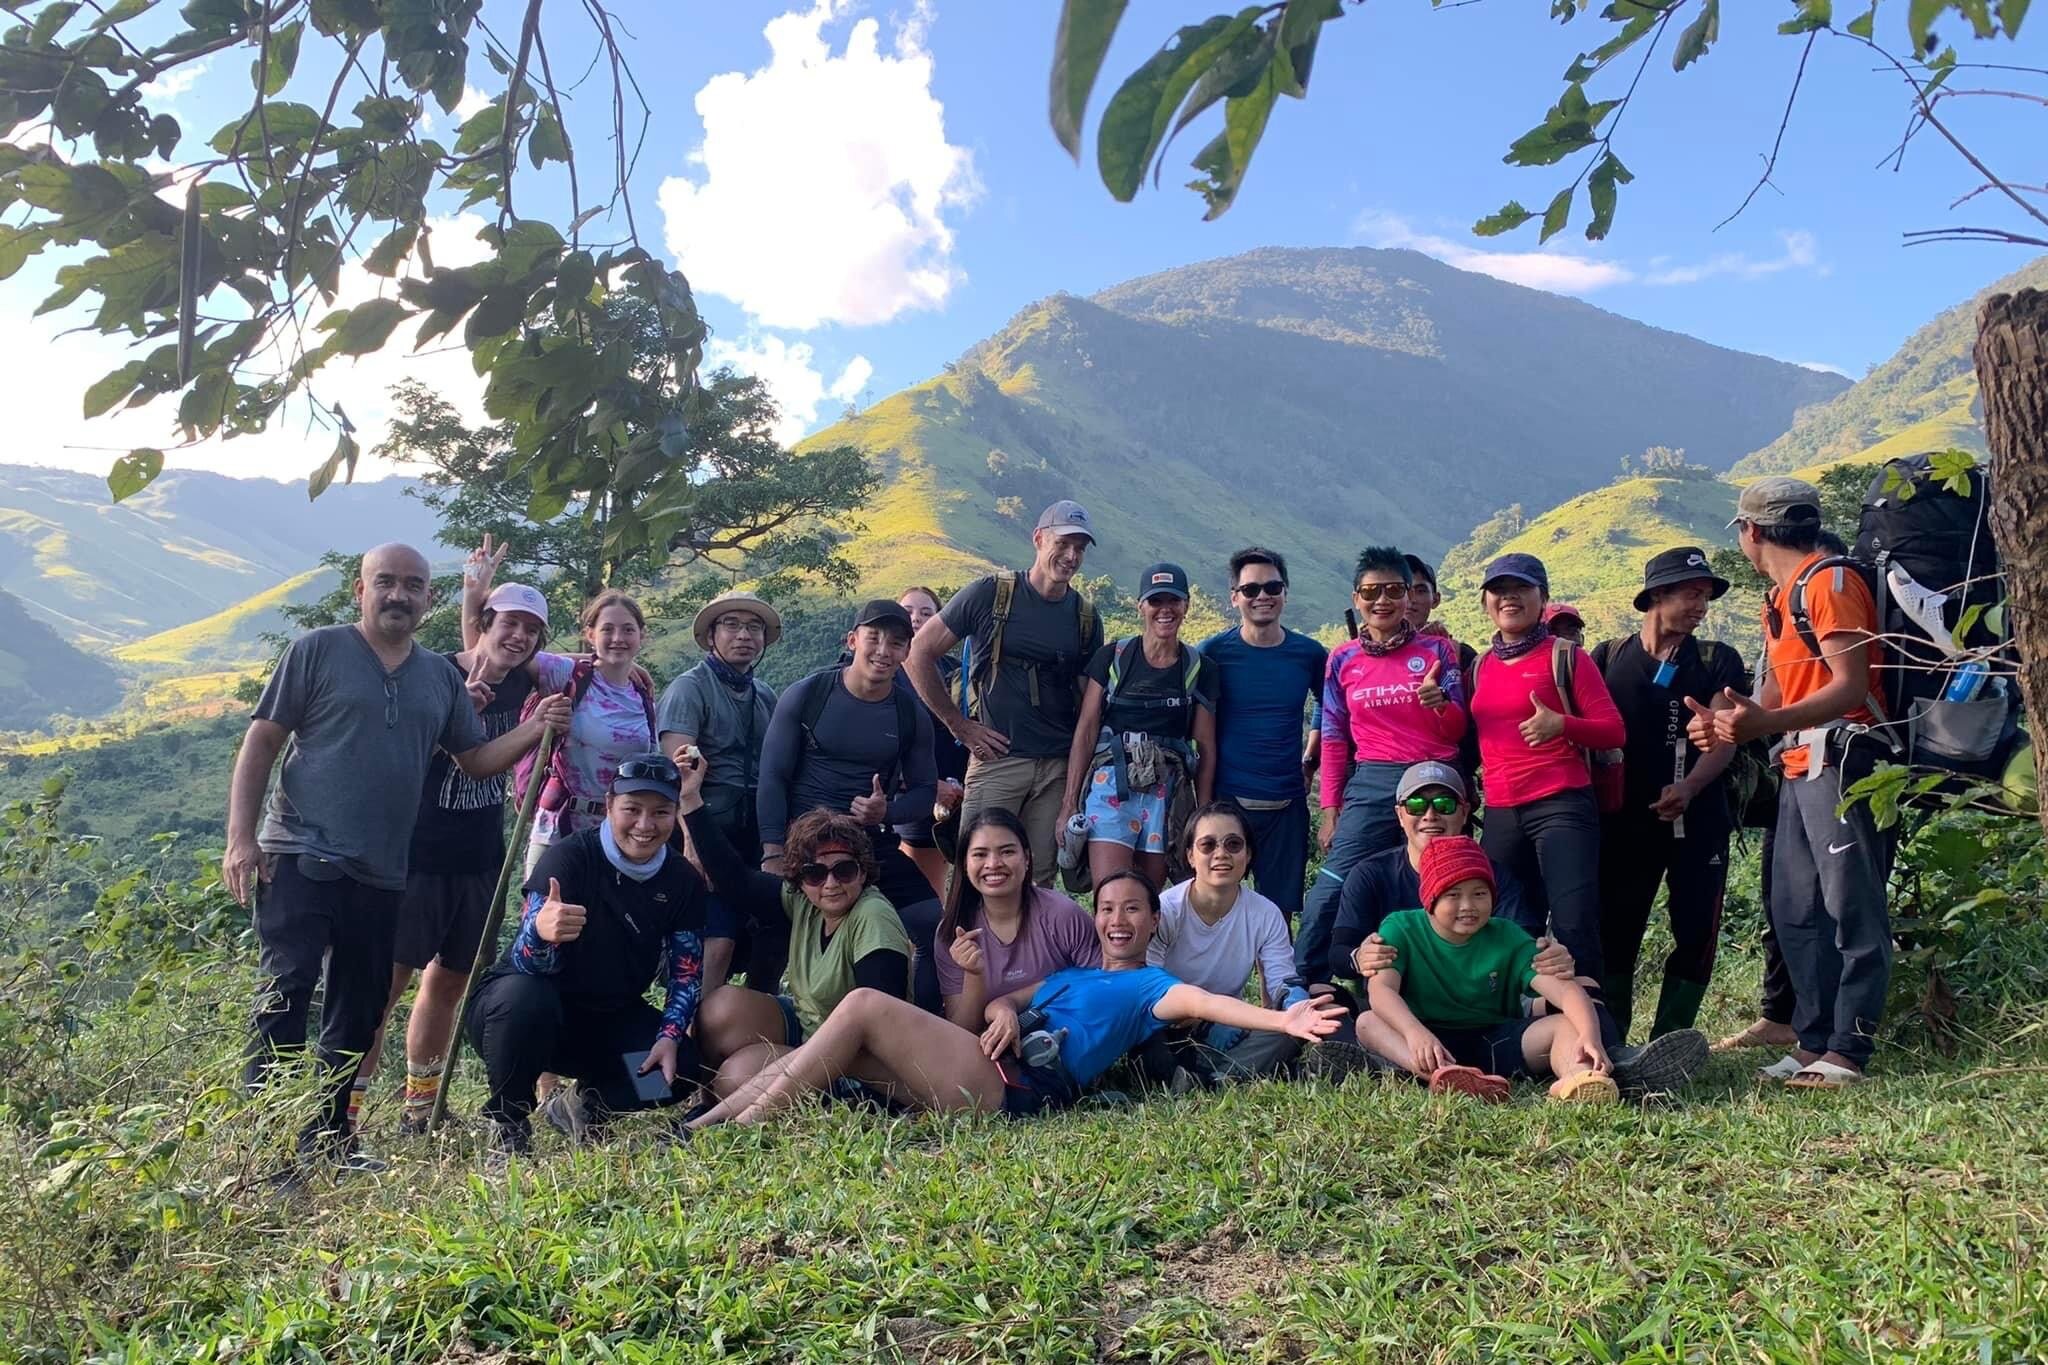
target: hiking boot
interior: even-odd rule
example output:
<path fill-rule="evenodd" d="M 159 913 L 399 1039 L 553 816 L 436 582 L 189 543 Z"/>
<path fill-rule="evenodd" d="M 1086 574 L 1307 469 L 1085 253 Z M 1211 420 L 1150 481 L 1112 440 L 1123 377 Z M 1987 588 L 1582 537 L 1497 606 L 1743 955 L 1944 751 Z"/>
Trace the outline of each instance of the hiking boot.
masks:
<path fill-rule="evenodd" d="M 427 1136 L 430 1131 L 430 1113 L 426 1112 L 414 1113 L 409 1111 L 401 1114 L 397 1129 L 398 1135 L 402 1138 L 415 1138 Z"/>
<path fill-rule="evenodd" d="M 380 1174 L 389 1170 L 389 1163 L 360 1148 L 355 1140 L 351 1139 L 334 1157 L 335 1170 L 339 1176 Z"/>
<path fill-rule="evenodd" d="M 497 1122 L 493 1124 L 492 1138 L 485 1154 L 485 1169 L 492 1174 L 502 1174 L 513 1158 L 530 1156 L 532 1149 L 531 1127 L 524 1119 L 513 1122 Z"/>
<path fill-rule="evenodd" d="M 1611 1052 L 1612 1076 L 1622 1095 L 1630 1099 L 1652 1094 L 1673 1094 L 1693 1078 L 1706 1063 L 1709 1053 L 1707 1040 L 1699 1030 L 1682 1029 L 1660 1035 L 1642 1046 L 1617 1048 Z"/>
<path fill-rule="evenodd" d="M 557 1087 L 540 1109 L 542 1117 L 574 1145 L 581 1145 L 594 1139 L 597 1125 L 594 1112 L 593 1093 L 582 1087 L 565 1084 Z"/>

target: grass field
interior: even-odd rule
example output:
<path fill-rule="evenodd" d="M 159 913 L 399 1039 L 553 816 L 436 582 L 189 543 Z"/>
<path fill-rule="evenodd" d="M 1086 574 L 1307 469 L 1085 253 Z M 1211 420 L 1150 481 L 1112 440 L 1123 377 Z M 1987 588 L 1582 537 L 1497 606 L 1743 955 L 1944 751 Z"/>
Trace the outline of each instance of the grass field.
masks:
<path fill-rule="evenodd" d="M 510 1361 L 2034 1361 L 2048 1354 L 2048 1281 L 2039 1258 L 2048 1205 L 2048 1052 L 2009 1017 L 1954 1061 L 1907 1047 L 1886 1052 L 1877 1082 L 1835 1098 L 1759 1092 L 1748 1077 L 1756 1055 L 1720 1058 L 1681 1100 L 1649 1106 L 1567 1111 L 1530 1092 L 1494 1110 L 1362 1076 L 1340 1086 L 1273 1083 L 1031 1122 L 986 1118 L 885 1121 L 838 1108 L 758 1130 L 719 1130 L 675 1148 L 640 1118 L 607 1147 L 573 1153 L 554 1146 L 506 1176 L 482 1175 L 468 1130 L 434 1148 L 389 1140 L 390 1101 L 369 1122 L 390 1174 L 318 1191 L 310 1221 L 262 1208 L 216 1253 L 198 1235 L 179 1290 L 107 1334 L 95 1359 Z M 1709 1001 L 1712 1028 L 1746 1019 L 1756 967 L 1737 957 Z"/>

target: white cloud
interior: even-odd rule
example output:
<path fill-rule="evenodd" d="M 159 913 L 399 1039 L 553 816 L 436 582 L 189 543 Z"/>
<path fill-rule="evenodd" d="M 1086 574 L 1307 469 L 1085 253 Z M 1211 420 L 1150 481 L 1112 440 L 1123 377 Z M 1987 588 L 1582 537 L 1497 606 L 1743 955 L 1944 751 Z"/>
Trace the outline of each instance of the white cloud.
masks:
<path fill-rule="evenodd" d="M 1784 248 L 1779 256 L 1758 261 L 1740 253 L 1724 253 L 1697 264 L 1655 270 L 1643 277 L 1645 283 L 1656 285 L 1686 285 L 1717 277 L 1757 279 L 1794 269 L 1808 269 L 1819 265 L 1815 238 L 1811 232 L 1799 230 L 1779 233 Z"/>
<path fill-rule="evenodd" d="M 923 41 L 930 14 L 921 4 L 898 25 L 891 53 L 881 51 L 879 21 L 859 19 L 835 55 L 824 28 L 845 14 L 851 0 L 818 0 L 809 11 L 782 14 L 765 25 L 770 62 L 752 73 L 729 72 L 711 78 L 695 96 L 705 135 L 686 174 L 665 179 L 659 190 L 667 246 L 696 289 L 734 300 L 760 325 L 806 330 L 830 322 L 860 325 L 885 322 L 908 310 L 940 307 L 960 276 L 952 261 L 953 229 L 947 218 L 979 194 L 969 151 L 947 142 L 943 107 L 931 91 L 932 59 Z"/>
<path fill-rule="evenodd" d="M 138 92 L 146 102 L 157 105 L 169 104 L 190 90 L 203 78 L 213 59 L 208 57 L 172 68 L 160 77 L 141 86 Z"/>
<path fill-rule="evenodd" d="M 29 316 L 48 280 L 31 287 L 22 273 L 0 287 L 0 352 L 10 356 L 11 378 L 37 401 L 18 405 L 10 416 L 9 459 L 103 472 L 118 455 L 134 447 L 164 448 L 167 465 L 242 475 L 301 480 L 328 457 L 338 439 L 334 429 L 312 423 L 303 397 L 290 399 L 265 432 L 176 449 L 176 396 L 167 394 L 144 407 L 86 420 L 82 415 L 83 393 L 99 377 L 163 343 L 154 340 L 132 349 L 117 338 L 86 332 L 59 334 L 86 321 L 78 307 L 38 319 Z M 453 404 L 467 422 L 483 423 L 482 385 L 459 341 L 437 340 L 422 354 L 412 350 L 417 323 L 407 322 L 375 355 L 332 360 L 315 375 L 310 387 L 322 402 L 345 409 L 363 453 L 356 477 L 369 478 L 392 472 L 392 466 L 372 458 L 370 451 L 385 438 L 393 411 L 388 390 L 402 379 L 414 379 Z M 485 220 L 472 212 L 430 222 L 436 265 L 457 267 L 483 258 L 487 249 L 474 236 Z M 360 264 L 344 265 L 335 307 L 348 307 L 378 296 L 395 296 L 395 282 L 370 275 Z M 307 330 L 309 345 L 321 335 Z"/>
<path fill-rule="evenodd" d="M 763 381 L 781 411 L 774 428 L 775 437 L 786 446 L 800 439 L 817 421 L 819 409 L 828 396 L 843 402 L 854 398 L 872 377 L 873 367 L 864 356 L 855 356 L 829 386 L 814 364 L 814 348 L 807 342 L 788 342 L 780 336 L 763 332 L 741 344 L 715 338 L 707 348 L 704 362 L 707 369 L 726 365 Z"/>
<path fill-rule="evenodd" d="M 1621 284 L 1636 283 L 1658 286 L 1683 286 L 1715 278 L 1754 280 L 1796 269 L 1826 274 L 1830 268 L 1820 262 L 1815 236 L 1804 229 L 1779 233 L 1784 248 L 1779 255 L 1762 261 L 1740 253 L 1723 253 L 1698 264 L 1672 265 L 1668 257 L 1654 257 L 1646 270 L 1574 253 L 1552 250 L 1509 252 L 1484 250 L 1454 239 L 1418 231 L 1397 215 L 1368 211 L 1353 221 L 1353 235 L 1374 246 L 1411 248 L 1459 268 L 1546 291 L 1578 295 Z"/>
<path fill-rule="evenodd" d="M 453 110 L 453 116 L 458 124 L 465 122 L 476 113 L 493 103 L 492 97 L 475 87 L 465 84 L 462 96 Z"/>
<path fill-rule="evenodd" d="M 1353 222 L 1353 234 L 1375 246 L 1414 249 L 1452 266 L 1534 288 L 1569 294 L 1583 294 L 1634 279 L 1633 271 L 1615 263 L 1557 251 L 1506 252 L 1482 250 L 1448 238 L 1416 231 L 1404 219 L 1391 214 L 1368 212 Z"/>

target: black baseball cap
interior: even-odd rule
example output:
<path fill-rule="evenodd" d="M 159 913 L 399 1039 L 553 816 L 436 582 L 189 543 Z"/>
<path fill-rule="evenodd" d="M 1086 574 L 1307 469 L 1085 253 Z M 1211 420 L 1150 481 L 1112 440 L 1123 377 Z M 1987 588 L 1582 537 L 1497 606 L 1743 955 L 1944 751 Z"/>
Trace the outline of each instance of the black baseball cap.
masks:
<path fill-rule="evenodd" d="M 1188 575 L 1182 567 L 1172 563 L 1160 562 L 1147 567 L 1139 576 L 1137 597 L 1140 602 L 1159 596 L 1174 596 L 1186 602 L 1190 595 Z"/>
<path fill-rule="evenodd" d="M 911 638 L 914 634 L 914 627 L 908 612 L 898 602 L 888 599 L 871 599 L 860 608 L 853 623 L 853 629 L 857 630 L 870 625 Z"/>
<path fill-rule="evenodd" d="M 667 756 L 657 751 L 638 754 L 624 760 L 618 765 L 609 789 L 613 796 L 639 792 L 650 792 L 662 795 L 673 801 L 679 799 L 681 780 L 679 770 Z"/>
<path fill-rule="evenodd" d="M 1656 591 L 1681 583 L 1705 579 L 1710 583 L 1710 600 L 1717 600 L 1731 589 L 1729 581 L 1714 573 L 1703 550 L 1695 546 L 1684 546 L 1660 552 L 1646 563 L 1644 587 L 1634 598 L 1633 606 L 1639 611 L 1649 610 Z"/>

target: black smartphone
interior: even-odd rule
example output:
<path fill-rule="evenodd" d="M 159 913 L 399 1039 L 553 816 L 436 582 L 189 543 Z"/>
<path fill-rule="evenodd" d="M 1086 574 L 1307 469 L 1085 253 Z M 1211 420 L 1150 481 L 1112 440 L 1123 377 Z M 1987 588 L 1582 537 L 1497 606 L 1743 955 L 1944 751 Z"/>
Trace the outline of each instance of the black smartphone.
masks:
<path fill-rule="evenodd" d="M 671 1088 L 658 1067 L 642 1075 L 640 1069 L 647 1061 L 649 1050 L 622 1052 L 622 1061 L 633 1080 L 638 1096 L 646 1101 L 661 1101 L 671 1098 Z"/>

